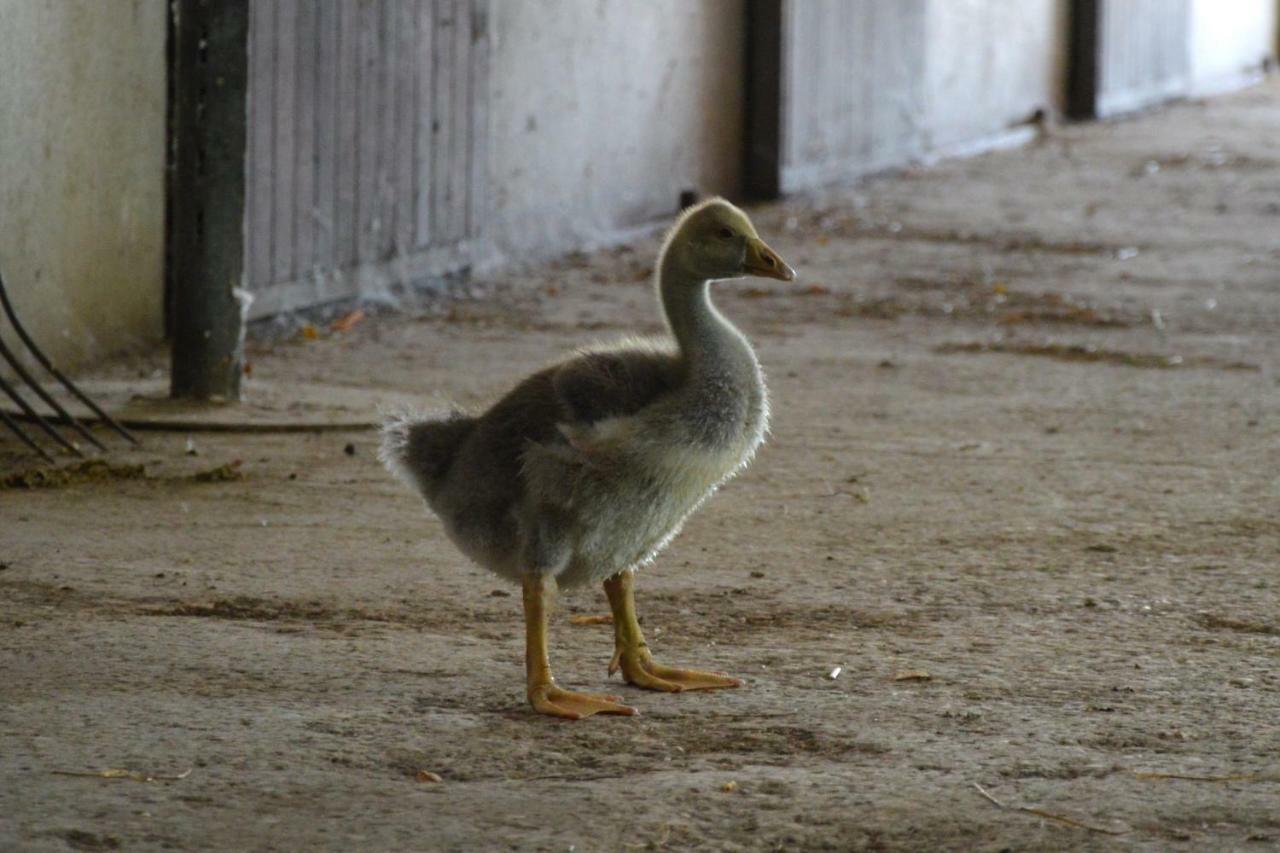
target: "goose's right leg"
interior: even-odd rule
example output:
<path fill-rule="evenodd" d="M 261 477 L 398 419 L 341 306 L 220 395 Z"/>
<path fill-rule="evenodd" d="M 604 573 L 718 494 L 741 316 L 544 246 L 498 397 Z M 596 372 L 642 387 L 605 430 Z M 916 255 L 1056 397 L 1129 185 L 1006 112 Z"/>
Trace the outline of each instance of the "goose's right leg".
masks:
<path fill-rule="evenodd" d="M 577 720 L 599 713 L 607 714 L 634 715 L 638 713 L 637 709 L 621 704 L 618 696 L 580 693 L 564 690 L 556 685 L 550 671 L 548 648 L 547 618 L 551 593 L 544 575 L 534 572 L 525 575 L 523 582 L 523 599 L 526 623 L 526 662 L 528 698 L 534 709 L 544 714 Z"/>

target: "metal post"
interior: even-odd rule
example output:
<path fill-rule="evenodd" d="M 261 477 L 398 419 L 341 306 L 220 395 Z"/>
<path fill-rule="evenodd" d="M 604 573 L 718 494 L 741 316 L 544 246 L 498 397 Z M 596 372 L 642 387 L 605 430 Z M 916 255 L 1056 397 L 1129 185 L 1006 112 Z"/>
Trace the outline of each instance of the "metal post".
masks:
<path fill-rule="evenodd" d="M 1066 113 L 1071 119 L 1092 119 L 1096 117 L 1099 89 L 1100 39 L 1101 0 L 1072 0 L 1070 7 L 1070 22 Z"/>
<path fill-rule="evenodd" d="M 243 318 L 235 289 L 243 287 L 249 0 L 178 0 L 174 1 L 172 115 L 174 166 L 171 176 L 171 242 L 172 332 L 171 395 L 178 398 L 238 400 L 242 366 Z"/>
<path fill-rule="evenodd" d="M 783 92 L 783 0 L 750 0 L 746 7 L 747 20 L 746 24 L 747 36 L 746 139 L 744 187 L 749 196 L 756 199 L 778 198 L 781 189 Z"/>

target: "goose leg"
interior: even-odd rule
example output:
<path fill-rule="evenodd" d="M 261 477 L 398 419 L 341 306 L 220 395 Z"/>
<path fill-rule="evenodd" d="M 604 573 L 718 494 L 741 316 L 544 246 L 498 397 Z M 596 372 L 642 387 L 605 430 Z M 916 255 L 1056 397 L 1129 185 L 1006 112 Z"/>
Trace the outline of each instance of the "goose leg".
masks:
<path fill-rule="evenodd" d="M 722 673 L 669 667 L 654 662 L 639 625 L 634 602 L 634 570 L 626 570 L 605 581 L 604 586 L 612 611 L 615 631 L 615 653 L 609 667 L 610 676 L 621 668 L 625 681 L 639 687 L 670 692 L 680 692 L 686 690 L 740 687 L 745 682 Z"/>
<path fill-rule="evenodd" d="M 523 584 L 523 599 L 526 623 L 526 662 L 528 698 L 534 709 L 543 714 L 577 720 L 599 713 L 629 715 L 639 713 L 635 708 L 621 704 L 619 696 L 578 693 L 562 689 L 556 685 L 549 669 L 547 617 L 550 594 L 544 575 L 531 573 L 525 576 Z"/>

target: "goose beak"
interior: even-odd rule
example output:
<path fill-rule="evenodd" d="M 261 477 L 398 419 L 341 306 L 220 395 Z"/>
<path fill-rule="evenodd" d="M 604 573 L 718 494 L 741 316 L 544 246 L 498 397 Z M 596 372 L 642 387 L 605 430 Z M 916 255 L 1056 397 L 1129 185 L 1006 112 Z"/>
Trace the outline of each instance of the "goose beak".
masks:
<path fill-rule="evenodd" d="M 791 281 L 795 279 L 795 271 L 760 239 L 752 237 L 747 239 L 746 256 L 744 263 L 744 272 L 751 275 L 778 279 L 784 281 Z"/>

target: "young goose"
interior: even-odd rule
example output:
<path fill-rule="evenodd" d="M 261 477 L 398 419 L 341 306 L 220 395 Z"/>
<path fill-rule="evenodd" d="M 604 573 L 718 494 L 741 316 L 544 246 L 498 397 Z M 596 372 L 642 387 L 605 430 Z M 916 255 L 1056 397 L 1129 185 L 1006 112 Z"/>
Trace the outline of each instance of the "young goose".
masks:
<path fill-rule="evenodd" d="M 749 275 L 792 281 L 795 272 L 760 239 L 745 213 L 722 199 L 713 199 L 689 209 L 679 218 L 662 247 L 657 272 L 657 292 L 671 335 L 663 342 L 627 342 L 612 348 L 586 350 L 528 377 L 481 416 L 454 414 L 442 419 L 395 418 L 385 424 L 380 459 L 398 476 L 422 494 L 459 550 L 478 564 L 523 585 L 528 699 L 538 712 L 577 720 L 598 713 L 637 714 L 616 696 L 570 692 L 555 685 L 548 662 L 547 612 L 552 589 L 602 580 L 613 614 L 616 649 L 608 672 L 621 671 L 628 684 L 668 692 L 741 686 L 740 680 L 718 673 L 667 667 L 653 661 L 637 620 L 633 596 L 634 568 L 651 560 L 676 535 L 686 519 L 716 488 L 750 461 L 767 430 L 768 404 L 761 368 L 747 339 L 712 306 L 709 283 Z"/>

